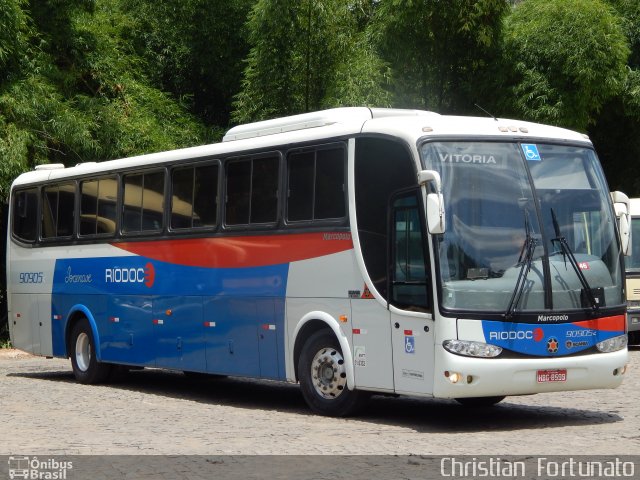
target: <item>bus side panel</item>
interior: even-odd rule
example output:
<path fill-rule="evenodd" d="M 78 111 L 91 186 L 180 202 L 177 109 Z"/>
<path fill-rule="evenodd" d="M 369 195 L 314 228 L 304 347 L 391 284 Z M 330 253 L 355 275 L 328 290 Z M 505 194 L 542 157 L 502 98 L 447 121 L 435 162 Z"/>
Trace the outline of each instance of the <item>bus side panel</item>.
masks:
<path fill-rule="evenodd" d="M 156 355 L 152 309 L 153 303 L 153 297 L 149 295 L 108 295 L 107 300 L 107 309 L 97 321 L 101 336 L 102 349 L 102 360 L 108 362 L 119 363 L 140 366 L 156 366 Z"/>
<path fill-rule="evenodd" d="M 153 299 L 153 325 L 155 341 L 156 365 L 161 367 L 192 371 L 204 371 L 206 365 L 205 348 L 205 333 L 203 325 L 203 302 L 201 296 L 163 296 Z"/>
<path fill-rule="evenodd" d="M 353 352 L 351 297 L 364 295 L 364 281 L 355 261 L 353 247 L 344 251 L 320 257 L 290 263 L 286 303 L 287 333 L 287 370 L 286 377 L 291 380 L 295 379 L 296 361 L 293 350 L 297 340 L 296 333 L 300 329 L 303 321 L 316 320 L 325 321 L 328 316 L 338 323 Z M 327 236 L 327 242 L 334 242 L 334 236 Z M 308 318 L 311 315 L 319 314 L 313 318 Z M 306 341 L 306 336 L 300 339 Z"/>
<path fill-rule="evenodd" d="M 243 297 L 236 297 L 216 296 L 205 301 L 204 311 L 206 319 L 216 319 L 211 321 L 213 325 L 208 329 L 207 340 L 207 370 L 212 373 L 235 375 L 260 376 L 260 362 L 258 340 L 258 312 L 255 299 Z"/>
<path fill-rule="evenodd" d="M 267 342 L 271 351 L 275 350 L 277 355 L 274 359 L 275 365 L 272 363 L 268 370 L 276 372 L 277 367 L 277 379 L 286 380 L 286 362 L 285 319 L 285 303 L 286 301 L 284 297 L 274 298 L 275 331 L 270 330 L 264 334 Z M 267 365 L 267 360 L 264 364 Z"/>
<path fill-rule="evenodd" d="M 39 349 L 39 337 L 35 341 L 32 329 L 32 324 L 38 319 L 38 304 L 33 301 L 33 295 L 25 294 L 13 294 L 11 298 L 11 311 L 9 316 L 9 320 L 11 324 L 11 337 L 12 345 L 16 348 L 32 353 Z M 34 345 L 37 341 L 38 346 Z"/>
<path fill-rule="evenodd" d="M 10 324 L 13 346 L 20 349 L 39 355 L 52 355 L 51 312 L 50 302 L 53 277 L 53 262 L 48 261 L 49 257 L 37 249 L 24 249 L 10 243 L 8 247 L 10 252 L 7 282 L 8 308 L 8 320 Z"/>
<path fill-rule="evenodd" d="M 354 331 L 353 340 L 355 375 L 356 387 L 388 391 L 394 391 L 393 357 L 392 353 L 390 314 L 379 302 L 372 298 L 351 299 L 352 313 L 352 319 Z"/>
<path fill-rule="evenodd" d="M 283 312 L 284 298 L 256 297 L 232 297 L 218 296 L 206 299 L 204 307 L 205 326 L 208 324 L 206 340 L 207 372 L 219 374 L 243 375 L 274 379 L 284 379 L 284 321 Z"/>
<path fill-rule="evenodd" d="M 284 355 L 279 350 L 284 348 L 284 296 L 287 280 L 288 264 L 240 268 L 222 268 L 181 265 L 133 255 L 124 257 L 74 258 L 57 260 L 56 264 L 53 309 L 60 318 L 67 319 L 75 305 L 82 304 L 95 320 L 100 338 L 100 360 L 106 362 L 151 366 L 216 373 L 284 378 Z M 65 351 L 64 338 L 65 326 L 55 329 L 56 350 L 60 355 Z"/>

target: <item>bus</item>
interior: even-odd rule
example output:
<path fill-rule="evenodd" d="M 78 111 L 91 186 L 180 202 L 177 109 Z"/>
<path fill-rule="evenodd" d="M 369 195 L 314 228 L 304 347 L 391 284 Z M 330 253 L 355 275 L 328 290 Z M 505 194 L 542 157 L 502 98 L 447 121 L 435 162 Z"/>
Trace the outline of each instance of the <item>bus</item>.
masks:
<path fill-rule="evenodd" d="M 630 203 L 631 227 L 631 255 L 625 257 L 626 277 L 626 289 L 628 313 L 628 329 L 629 343 L 635 345 L 640 344 L 640 198 L 631 198 Z"/>
<path fill-rule="evenodd" d="M 221 143 L 71 167 L 43 165 L 18 177 L 11 187 L 7 263 L 10 330 L 13 345 L 37 355 L 69 358 L 76 380 L 89 384 L 108 381 L 114 369 L 151 367 L 213 375 L 251 377 L 297 383 L 312 412 L 339 417 L 356 413 L 371 394 L 455 399 L 466 405 L 493 405 L 509 395 L 615 387 L 622 382 L 628 360 L 622 248 L 611 195 L 592 144 L 586 136 L 568 130 L 514 120 L 447 116 L 425 111 L 344 107 L 231 127 Z"/>

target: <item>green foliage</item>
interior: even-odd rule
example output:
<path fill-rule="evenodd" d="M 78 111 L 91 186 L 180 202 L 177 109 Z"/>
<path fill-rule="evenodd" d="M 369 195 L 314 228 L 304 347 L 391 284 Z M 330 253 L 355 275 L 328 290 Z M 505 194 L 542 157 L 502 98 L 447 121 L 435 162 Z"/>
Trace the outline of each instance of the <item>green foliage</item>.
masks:
<path fill-rule="evenodd" d="M 588 131 L 590 137 L 595 144 L 607 176 L 611 189 L 624 191 L 631 196 L 640 196 L 640 178 L 637 173 L 637 159 L 640 155 L 640 4 L 635 0 L 610 0 L 609 2 L 617 11 L 620 23 L 627 38 L 631 51 L 628 61 L 626 78 L 621 93 L 611 98 L 604 104 L 593 125 L 589 126 Z"/>
<path fill-rule="evenodd" d="M 6 200 L 11 180 L 21 172 L 43 162 L 58 162 L 70 165 L 193 145 L 219 138 L 230 122 L 245 122 L 337 106 L 358 105 L 421 108 L 456 114 L 477 113 L 474 102 L 499 116 L 510 115 L 587 131 L 595 142 L 613 186 L 640 193 L 640 182 L 635 185 L 634 161 L 640 154 L 640 3 L 636 0 L 387 0 L 111 0 L 0 0 L 0 200 Z"/>
<path fill-rule="evenodd" d="M 629 66 L 635 69 L 640 67 L 640 3 L 636 0 L 607 0 L 616 10 L 620 17 L 620 23 L 628 40 L 631 50 L 631 54 L 628 61 Z"/>
<path fill-rule="evenodd" d="M 28 157 L 28 148 L 29 140 L 28 135 L 24 130 L 18 129 L 14 124 L 7 124 L 4 118 L 0 116 L 0 204 L 6 203 L 8 199 L 10 186 L 14 179 L 21 173 L 27 170 L 26 160 Z"/>
<path fill-rule="evenodd" d="M 276 116 L 299 113 L 338 105 L 359 104 L 388 104 L 388 96 L 381 87 L 385 74 L 385 68 L 368 45 L 363 32 L 358 29 L 361 21 L 365 20 L 366 14 L 360 7 L 364 3 L 351 5 L 341 0 L 259 0 L 254 6 L 249 16 L 247 27 L 251 49 L 247 58 L 240 94 L 235 97 L 233 119 L 238 122 L 269 118 Z"/>
<path fill-rule="evenodd" d="M 504 56 L 510 60 L 514 72 L 511 93 L 505 100 L 517 115 L 538 121 L 556 124 L 584 131 L 605 102 L 622 91 L 627 71 L 625 67 L 629 51 L 619 19 L 611 8 L 600 0 L 527 0 L 518 5 L 507 19 L 504 40 Z"/>
<path fill-rule="evenodd" d="M 394 73 L 392 90 L 395 105 L 416 108 L 434 109 L 443 112 L 467 112 L 472 109 L 474 102 L 485 103 L 485 90 L 490 79 L 489 67 L 496 62 L 503 16 L 509 11 L 509 3 L 504 0 L 455 0 L 446 3 L 436 0 L 387 0 L 380 3 L 371 31 L 384 59 L 390 64 Z"/>
<path fill-rule="evenodd" d="M 136 22 L 137 28 L 130 30 L 129 37 L 137 52 L 146 62 L 146 73 L 156 85 L 188 104 L 191 111 L 211 125 L 226 126 L 229 122 L 232 98 L 239 90 L 244 58 L 250 50 L 245 39 L 243 27 L 249 11 L 255 0 L 131 0 L 122 3 L 124 11 Z"/>
<path fill-rule="evenodd" d="M 20 30 L 29 33 L 28 42 L 23 40 L 21 49 L 3 50 L 13 52 L 14 75 L 0 87 L 0 151 L 2 158 L 0 165 L 0 200 L 5 200 L 11 180 L 19 173 L 41 163 L 56 162 L 73 165 L 79 162 L 101 160 L 198 144 L 208 137 L 205 129 L 178 101 L 154 87 L 145 75 L 144 62 L 135 52 L 127 36 L 137 25 L 121 10 L 119 0 L 37 0 L 28 5 L 20 1 L 22 24 L 26 24 L 27 12 L 31 18 L 32 28 Z"/>
<path fill-rule="evenodd" d="M 2 72 L 0 78 L 0 86 L 4 83 L 9 80 L 17 67 L 20 58 L 26 50 L 29 32 L 28 23 L 28 18 L 22 8 L 25 0 L 0 0 L 0 72 Z"/>

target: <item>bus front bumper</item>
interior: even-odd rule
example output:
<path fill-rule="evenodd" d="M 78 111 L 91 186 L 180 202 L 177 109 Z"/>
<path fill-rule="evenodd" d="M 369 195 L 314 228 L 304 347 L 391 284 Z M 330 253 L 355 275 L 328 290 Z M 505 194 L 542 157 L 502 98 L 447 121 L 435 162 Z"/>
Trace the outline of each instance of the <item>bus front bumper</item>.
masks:
<path fill-rule="evenodd" d="M 565 357 L 522 359 L 487 359 L 466 357 L 453 354 L 443 349 L 437 357 L 434 381 L 434 397 L 443 398 L 458 398 L 492 396 L 522 395 L 547 392 L 593 389 L 615 388 L 621 384 L 629 358 L 628 352 L 626 348 L 615 352 Z"/>

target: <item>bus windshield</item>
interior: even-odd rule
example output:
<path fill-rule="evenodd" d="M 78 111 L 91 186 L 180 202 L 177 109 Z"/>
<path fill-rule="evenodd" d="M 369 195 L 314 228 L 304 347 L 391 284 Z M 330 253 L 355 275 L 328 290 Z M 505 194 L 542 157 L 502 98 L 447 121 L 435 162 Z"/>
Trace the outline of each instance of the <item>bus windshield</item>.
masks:
<path fill-rule="evenodd" d="M 529 312 L 551 310 L 593 309 L 623 304 L 620 255 L 610 203 L 604 192 L 608 191 L 594 151 L 586 147 L 537 143 L 527 144 L 483 141 L 441 141 L 424 143 L 421 150 L 424 167 L 440 172 L 446 209 L 446 232 L 435 237 L 441 289 L 441 304 L 444 309 L 498 313 L 509 318 L 512 312 Z"/>

